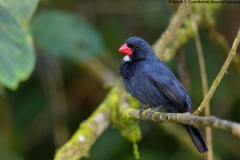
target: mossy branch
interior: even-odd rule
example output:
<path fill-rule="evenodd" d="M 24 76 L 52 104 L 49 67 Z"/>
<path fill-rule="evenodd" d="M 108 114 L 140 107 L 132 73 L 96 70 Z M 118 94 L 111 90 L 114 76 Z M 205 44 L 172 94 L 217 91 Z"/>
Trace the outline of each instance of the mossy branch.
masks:
<path fill-rule="evenodd" d="M 90 149 L 93 144 L 96 140 L 109 125 L 110 121 L 111 112 L 111 108 L 110 106 L 115 103 L 116 103 L 117 99 L 116 94 L 118 94 L 115 88 L 112 88 L 108 95 L 102 103 L 94 112 L 90 117 L 80 124 L 79 128 L 78 129 L 67 143 L 66 143 L 58 150 L 57 151 L 55 155 L 54 160 L 73 160 L 80 159 L 83 157 L 87 157 Z"/>
<path fill-rule="evenodd" d="M 78 129 L 67 143 L 66 143 L 57 151 L 55 155 L 54 160 L 73 160 L 80 159 L 84 157 L 88 157 L 88 154 L 93 144 L 108 127 L 110 123 L 120 129 L 123 136 L 127 138 L 129 141 L 133 142 L 133 147 L 135 158 L 139 160 L 139 155 L 138 148 L 136 144 L 141 138 L 141 134 L 140 129 L 138 125 L 138 122 L 131 119 L 126 118 L 123 114 L 120 114 L 120 108 L 124 108 L 125 104 L 125 99 L 129 99 L 129 96 L 124 89 L 124 88 L 118 80 L 110 90 L 108 94 L 104 100 L 101 104 L 93 113 L 90 117 L 80 124 Z M 138 106 L 138 102 L 131 100 L 130 104 L 135 107 Z"/>
<path fill-rule="evenodd" d="M 83 157 L 87 157 L 90 149 L 93 144 L 96 140 L 109 125 L 110 109 L 106 108 L 108 106 L 103 103 L 88 119 L 81 123 L 78 130 L 76 131 L 69 141 L 60 148 L 57 152 L 55 156 L 54 160 L 74 160 L 79 159 Z"/>
<path fill-rule="evenodd" d="M 131 118 L 141 120 L 148 120 L 153 121 L 159 123 L 168 122 L 179 123 L 184 124 L 193 125 L 197 127 L 204 127 L 206 126 L 219 129 L 230 132 L 232 134 L 237 137 L 240 141 L 240 124 L 226 120 L 220 119 L 216 117 L 212 116 L 208 117 L 204 116 L 199 116 L 193 115 L 189 113 L 168 113 L 156 112 L 152 113 L 149 117 L 148 114 L 149 110 L 143 111 L 140 115 L 140 110 L 132 110 L 127 113 Z"/>

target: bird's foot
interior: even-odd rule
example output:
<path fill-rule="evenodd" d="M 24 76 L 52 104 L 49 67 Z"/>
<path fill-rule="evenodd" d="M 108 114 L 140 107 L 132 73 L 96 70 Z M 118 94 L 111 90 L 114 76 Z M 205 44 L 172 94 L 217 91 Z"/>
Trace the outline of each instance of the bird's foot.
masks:
<path fill-rule="evenodd" d="M 147 109 L 151 108 L 151 106 L 146 106 L 148 107 L 141 108 L 139 113 L 139 117 L 142 118 L 142 112 Z"/>
<path fill-rule="evenodd" d="M 152 114 L 156 112 L 162 108 L 162 106 L 157 106 L 159 107 L 155 107 L 148 111 L 147 113 L 148 119 L 152 116 Z"/>

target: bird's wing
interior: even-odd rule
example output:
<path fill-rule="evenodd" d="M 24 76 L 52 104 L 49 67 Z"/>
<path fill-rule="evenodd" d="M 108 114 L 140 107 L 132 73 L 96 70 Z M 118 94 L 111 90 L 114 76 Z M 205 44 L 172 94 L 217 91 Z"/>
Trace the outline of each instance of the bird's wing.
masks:
<path fill-rule="evenodd" d="M 172 102 L 179 108 L 181 112 L 190 112 L 191 104 L 191 102 L 188 94 L 184 88 L 181 84 L 176 78 L 171 71 L 166 65 L 162 63 L 163 65 L 160 66 L 160 67 L 148 69 L 148 72 L 147 77 L 151 83 L 155 86 Z"/>

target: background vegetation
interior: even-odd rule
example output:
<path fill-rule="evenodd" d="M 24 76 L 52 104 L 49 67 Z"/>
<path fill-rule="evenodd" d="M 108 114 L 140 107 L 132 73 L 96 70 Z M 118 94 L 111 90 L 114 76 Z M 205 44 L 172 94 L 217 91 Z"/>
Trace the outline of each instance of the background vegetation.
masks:
<path fill-rule="evenodd" d="M 53 159 L 56 149 L 63 145 L 76 130 L 81 122 L 91 115 L 107 94 L 109 89 L 103 85 L 116 81 L 119 74 L 119 67 L 122 57 L 117 51 L 127 38 L 135 35 L 143 38 L 152 44 L 159 38 L 168 25 L 179 4 L 168 3 L 168 1 L 148 0 L 119 1 L 113 0 L 92 1 L 83 0 L 79 1 L 75 0 L 45 0 L 41 1 L 35 0 L 10 0 L 6 1 L 0 0 L 0 138 L 0 159 L 9 159 L 13 160 L 26 159 Z M 175 124 L 165 124 L 157 125 L 151 122 L 141 122 L 142 140 L 138 143 L 141 159 L 198 159 L 203 156 L 197 153 L 188 136 L 182 128 Z M 164 59 L 176 74 L 188 88 L 193 104 L 194 111 L 202 100 L 202 89 L 196 48 L 194 39 L 190 33 L 184 36 L 179 50 L 169 52 L 163 55 Z M 215 93 L 211 103 L 211 111 L 212 115 L 240 123 L 240 116 L 239 59 L 236 58 Z M 240 23 L 240 4 L 207 4 L 206 12 L 197 18 L 208 19 L 214 27 L 214 31 L 221 34 L 230 46 L 235 38 Z M 132 143 L 124 138 L 116 127 L 111 126 L 98 139 L 89 153 L 89 159 L 134 159 Z M 204 21 L 199 20 L 199 31 L 205 59 L 208 81 L 210 85 L 222 66 L 228 52 L 227 47 L 218 42 L 219 35 L 211 35 L 212 28 Z M 240 143 L 231 134 L 218 130 L 213 130 L 213 147 L 215 159 L 240 159 L 239 147 Z M 180 66 L 183 62 L 180 52 L 184 53 L 186 69 L 183 74 Z M 201 13 L 201 4 L 195 4 L 194 13 Z M 189 24 L 185 23 L 186 29 Z"/>

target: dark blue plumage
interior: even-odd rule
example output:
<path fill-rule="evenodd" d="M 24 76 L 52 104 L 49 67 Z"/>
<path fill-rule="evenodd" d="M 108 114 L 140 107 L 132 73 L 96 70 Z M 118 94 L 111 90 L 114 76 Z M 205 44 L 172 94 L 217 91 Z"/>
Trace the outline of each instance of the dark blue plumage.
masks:
<path fill-rule="evenodd" d="M 166 64 L 165 64 L 158 58 L 156 56 L 150 45 L 142 39 L 138 37 L 130 37 L 126 42 L 118 51 L 126 55 L 121 63 L 120 70 L 126 90 L 134 97 L 138 99 L 142 103 L 146 104 L 151 107 L 160 107 L 170 110 L 171 112 L 178 113 L 191 112 L 191 102 L 190 98 L 188 94 L 182 85 L 175 76 Z M 200 152 L 204 152 L 208 150 L 204 140 L 201 135 L 198 129 L 192 126 L 184 125 L 192 140 L 195 145 Z"/>

